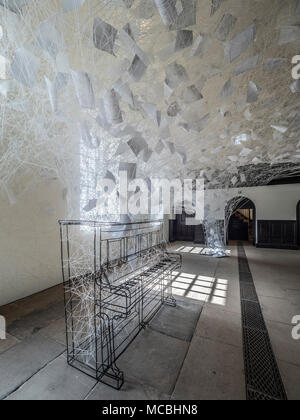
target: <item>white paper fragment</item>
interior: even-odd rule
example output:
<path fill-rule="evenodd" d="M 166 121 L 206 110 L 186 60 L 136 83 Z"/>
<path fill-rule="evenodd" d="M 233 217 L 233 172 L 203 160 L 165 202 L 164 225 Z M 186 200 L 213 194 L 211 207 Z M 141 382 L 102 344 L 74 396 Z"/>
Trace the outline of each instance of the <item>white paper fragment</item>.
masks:
<path fill-rule="evenodd" d="M 191 56 L 193 56 L 202 57 L 209 45 L 210 39 L 208 35 L 204 34 L 200 34 L 196 39 L 192 48 L 191 52 Z"/>
<path fill-rule="evenodd" d="M 139 82 L 143 77 L 147 69 L 147 67 L 144 63 L 139 57 L 140 56 L 135 55 L 135 56 L 132 63 L 130 68 L 128 71 L 130 75 L 135 82 Z"/>
<path fill-rule="evenodd" d="M 29 51 L 23 48 L 19 48 L 16 52 L 14 59 L 11 65 L 11 71 L 14 79 L 26 86 L 31 88 L 35 84 L 37 75 L 40 65 L 40 60 L 36 57 Z"/>
<path fill-rule="evenodd" d="M 287 60 L 283 58 L 271 58 L 265 60 L 263 66 L 263 71 L 267 72 L 271 72 L 276 70 L 282 66 L 283 64 L 287 62 Z"/>
<path fill-rule="evenodd" d="M 172 90 L 166 83 L 165 81 L 164 86 L 164 96 L 168 99 L 172 96 L 173 92 L 173 88 Z"/>
<path fill-rule="evenodd" d="M 290 89 L 293 94 L 299 92 L 300 92 L 300 79 L 298 80 L 297 80 L 290 85 Z"/>
<path fill-rule="evenodd" d="M 192 103 L 200 100 L 204 98 L 203 97 L 201 93 L 194 84 L 184 89 L 183 94 L 183 99 L 185 103 Z"/>
<path fill-rule="evenodd" d="M 180 110 L 180 108 L 177 102 L 174 102 L 170 104 L 167 110 L 167 115 L 170 117 L 175 117 L 179 114 Z"/>
<path fill-rule="evenodd" d="M 258 164 L 262 163 L 262 160 L 256 157 L 252 160 L 252 162 L 254 165 L 258 165 Z"/>
<path fill-rule="evenodd" d="M 231 40 L 224 43 L 224 50 L 225 56 L 229 63 L 233 62 L 237 58 L 248 48 L 255 39 L 256 31 L 256 24 L 252 24 L 246 28 L 243 32 L 239 33 L 236 37 Z"/>
<path fill-rule="evenodd" d="M 62 3 L 63 9 L 65 13 L 76 10 L 77 9 L 81 7 L 85 2 L 85 0 L 62 0 Z"/>
<path fill-rule="evenodd" d="M 50 101 L 52 109 L 53 112 L 56 113 L 58 109 L 57 96 L 57 92 L 55 84 L 55 82 L 50 81 L 45 75 L 45 80 L 47 88 Z"/>
<path fill-rule="evenodd" d="M 56 76 L 54 82 L 56 91 L 59 92 L 67 86 L 70 78 L 69 74 L 59 72 Z"/>
<path fill-rule="evenodd" d="M 0 92 L 3 96 L 7 97 L 8 94 L 16 91 L 17 87 L 16 81 L 12 80 L 0 80 Z"/>
<path fill-rule="evenodd" d="M 222 18 L 216 29 L 216 38 L 221 41 L 225 41 L 235 25 L 237 21 L 236 17 L 228 13 L 226 13 Z"/>
<path fill-rule="evenodd" d="M 240 177 L 241 183 L 246 183 L 247 179 L 246 180 L 246 175 L 242 173 L 241 175 L 240 173 Z"/>
<path fill-rule="evenodd" d="M 123 0 L 123 2 L 127 9 L 128 7 L 128 9 L 131 8 L 135 0 Z"/>
<path fill-rule="evenodd" d="M 99 113 L 96 119 L 96 121 L 100 127 L 102 127 L 104 130 L 109 131 L 111 127 L 111 123 L 108 121 L 105 110 L 104 103 L 103 99 L 100 99 L 97 104 L 97 106 L 99 109 Z"/>
<path fill-rule="evenodd" d="M 114 89 L 110 89 L 112 90 L 104 90 L 103 100 L 105 112 L 107 119 L 110 124 L 118 124 L 123 122 L 123 119 L 121 111 L 119 104 L 119 100 L 116 93 Z"/>
<path fill-rule="evenodd" d="M 143 138 L 143 137 L 140 136 L 138 137 L 133 138 L 127 142 L 128 145 L 135 155 L 136 156 L 138 156 L 141 152 L 141 151 L 146 149 L 148 148 L 148 144 L 147 143 Z"/>
<path fill-rule="evenodd" d="M 186 71 L 184 67 L 176 62 L 175 62 L 167 66 L 166 72 L 166 76 L 165 83 L 172 89 L 174 89 L 178 87 L 183 83 L 187 81 L 188 81 L 188 76 Z"/>
<path fill-rule="evenodd" d="M 238 156 L 234 155 L 230 156 L 228 156 L 228 159 L 233 162 L 237 162 L 239 160 Z"/>
<path fill-rule="evenodd" d="M 136 9 L 136 13 L 138 18 L 147 20 L 153 17 L 155 10 L 154 0 L 140 0 L 138 8 Z"/>
<path fill-rule="evenodd" d="M 129 151 L 130 150 L 128 145 L 126 144 L 128 143 L 120 143 L 115 153 L 115 156 L 118 156 L 123 155 Z"/>
<path fill-rule="evenodd" d="M 288 127 L 283 126 L 271 125 L 272 128 L 279 132 L 283 134 L 287 132 L 288 128 Z"/>
<path fill-rule="evenodd" d="M 251 70 L 257 67 L 258 65 L 259 59 L 259 55 L 253 57 L 251 57 L 243 61 L 238 64 L 237 65 L 234 70 L 234 74 L 237 75 L 242 74 Z"/>
<path fill-rule="evenodd" d="M 89 76 L 86 72 L 79 72 L 71 71 L 72 79 L 74 84 L 77 97 L 79 103 L 82 108 L 93 109 L 95 108 L 95 98 L 92 83 Z"/>
<path fill-rule="evenodd" d="M 177 33 L 175 45 L 175 50 L 176 52 L 183 49 L 190 47 L 193 43 L 193 32 L 189 30 L 178 30 Z"/>
<path fill-rule="evenodd" d="M 133 94 L 127 83 L 123 83 L 123 82 L 120 78 L 114 85 L 113 83 L 113 88 L 118 94 L 122 99 L 124 101 L 130 105 L 133 109 L 135 106 Z"/>
<path fill-rule="evenodd" d="M 222 89 L 221 94 L 221 98 L 224 99 L 228 98 L 229 97 L 233 94 L 234 90 L 234 87 L 230 78 L 225 84 Z"/>
<path fill-rule="evenodd" d="M 183 165 L 185 165 L 187 161 L 187 155 L 185 149 L 182 147 L 176 147 L 176 152 L 179 156 Z"/>
<path fill-rule="evenodd" d="M 119 167 L 119 172 L 124 171 L 125 173 L 125 171 L 127 172 L 128 180 L 132 180 L 136 178 L 136 173 L 137 165 L 134 163 L 120 162 Z"/>
<path fill-rule="evenodd" d="M 238 179 L 235 175 L 231 180 L 232 185 L 235 186 L 237 184 L 238 180 Z"/>
<path fill-rule="evenodd" d="M 200 132 L 204 130 L 205 129 L 208 122 L 210 118 L 210 114 L 206 114 L 206 115 L 197 121 L 193 122 L 190 124 L 190 128 L 195 131 Z"/>
<path fill-rule="evenodd" d="M 0 5 L 17 14 L 22 15 L 22 11 L 23 7 L 27 5 L 29 1 L 25 0 L 0 0 Z"/>
<path fill-rule="evenodd" d="M 259 92 L 257 85 L 254 82 L 250 81 L 248 85 L 247 99 L 247 103 L 252 103 L 257 101 L 258 100 Z"/>
<path fill-rule="evenodd" d="M 40 46 L 43 50 L 47 51 L 49 55 L 55 59 L 59 51 L 64 48 L 64 43 L 60 35 L 54 26 L 54 18 L 50 18 L 39 25 L 36 32 L 38 42 Z"/>
<path fill-rule="evenodd" d="M 151 62 L 149 56 L 139 47 L 135 41 L 128 33 L 128 32 L 123 29 L 122 28 L 119 32 L 119 36 L 121 40 L 124 45 L 128 50 L 130 52 L 133 54 L 138 56 L 140 60 L 144 63 L 145 66 L 149 66 Z"/>
<path fill-rule="evenodd" d="M 162 119 L 159 131 L 159 135 L 161 138 L 162 139 L 166 139 L 170 137 L 171 135 L 168 120 L 164 118 L 165 119 Z"/>
<path fill-rule="evenodd" d="M 219 8 L 221 5 L 225 0 L 211 0 L 211 16 L 215 14 L 215 13 Z"/>
<path fill-rule="evenodd" d="M 155 148 L 155 152 L 158 154 L 159 154 L 163 151 L 165 147 L 162 141 L 160 140 L 159 140 Z"/>
<path fill-rule="evenodd" d="M 175 20 L 169 27 L 170 30 L 176 30 L 185 28 L 191 26 L 196 25 L 197 1 L 198 0 L 177 0 L 176 3 L 177 18 Z"/>
<path fill-rule="evenodd" d="M 145 163 L 149 163 L 148 162 L 152 156 L 153 152 L 151 149 L 147 148 L 143 151 L 143 156 L 142 158 Z"/>
<path fill-rule="evenodd" d="M 243 148 L 241 152 L 240 151 L 240 156 L 242 157 L 246 157 L 250 154 L 252 153 L 252 149 L 247 148 Z"/>
<path fill-rule="evenodd" d="M 96 149 L 98 148 L 100 144 L 100 140 L 96 137 L 92 135 L 89 129 L 87 121 L 83 121 L 83 122 L 78 123 L 81 137 L 82 142 L 84 143 L 87 148 L 92 149 Z"/>
<path fill-rule="evenodd" d="M 93 41 L 96 48 L 100 50 L 104 51 L 114 56 L 114 47 L 117 34 L 117 30 L 111 25 L 105 22 L 98 17 L 94 18 L 93 35 Z"/>
<path fill-rule="evenodd" d="M 176 2 L 176 0 L 154 0 L 155 4 L 162 19 L 165 25 L 169 25 L 175 22 L 177 17 Z"/>
<path fill-rule="evenodd" d="M 83 209 L 85 212 L 89 212 L 95 209 L 97 205 L 97 201 L 99 200 L 95 199 L 90 199 L 88 203 Z"/>
<path fill-rule="evenodd" d="M 285 27 L 281 28 L 280 33 L 279 45 L 284 45 L 288 43 L 295 42 L 300 40 L 300 27 L 298 26 L 287 26 L 289 27 Z"/>

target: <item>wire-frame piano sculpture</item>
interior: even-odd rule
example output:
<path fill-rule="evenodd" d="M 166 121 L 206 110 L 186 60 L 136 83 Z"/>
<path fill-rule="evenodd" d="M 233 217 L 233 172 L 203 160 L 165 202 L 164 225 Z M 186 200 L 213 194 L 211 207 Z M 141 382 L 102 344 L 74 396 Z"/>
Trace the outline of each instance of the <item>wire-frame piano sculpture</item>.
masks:
<path fill-rule="evenodd" d="M 172 294 L 172 272 L 179 269 L 182 263 L 181 255 L 168 252 L 163 237 L 163 221 L 158 221 L 123 224 L 119 223 L 105 223 L 90 221 L 60 221 L 61 249 L 62 266 L 64 289 L 68 364 L 91 376 L 97 380 L 117 389 L 121 388 L 124 382 L 124 373 L 117 368 L 116 361 L 138 334 L 151 320 L 164 304 L 176 307 L 176 301 Z"/>

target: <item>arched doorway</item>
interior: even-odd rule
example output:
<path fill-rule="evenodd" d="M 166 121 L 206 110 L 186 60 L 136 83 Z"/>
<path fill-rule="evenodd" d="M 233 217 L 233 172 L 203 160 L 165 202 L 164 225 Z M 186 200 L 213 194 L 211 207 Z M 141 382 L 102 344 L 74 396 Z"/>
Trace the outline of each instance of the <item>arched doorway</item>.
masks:
<path fill-rule="evenodd" d="M 243 197 L 236 197 L 231 200 L 228 203 L 225 210 L 225 224 L 226 232 L 227 244 L 231 241 L 242 241 L 252 243 L 254 246 L 256 243 L 256 208 L 254 203 L 250 199 Z"/>
<path fill-rule="evenodd" d="M 297 205 L 297 244 L 300 248 L 300 200 Z"/>

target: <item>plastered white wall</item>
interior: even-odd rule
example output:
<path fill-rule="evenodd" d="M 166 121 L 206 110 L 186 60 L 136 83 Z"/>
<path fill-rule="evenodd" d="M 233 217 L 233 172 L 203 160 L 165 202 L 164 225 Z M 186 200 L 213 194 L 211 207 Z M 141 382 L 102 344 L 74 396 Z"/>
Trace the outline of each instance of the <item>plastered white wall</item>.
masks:
<path fill-rule="evenodd" d="M 0 306 L 51 287 L 61 282 L 59 235 L 58 220 L 65 215 L 65 202 L 62 197 L 62 189 L 58 181 L 43 180 L 31 193 L 23 194 L 21 199 L 17 200 L 15 204 L 11 205 L 3 193 L 0 196 Z"/>
<path fill-rule="evenodd" d="M 240 196 L 246 197 L 252 200 L 256 207 L 257 220 L 296 220 L 296 210 L 297 204 L 300 200 L 300 184 L 290 184 L 284 185 L 266 186 L 236 189 L 222 190 L 210 190 L 205 192 L 205 202 L 210 205 L 211 210 L 217 219 L 224 219 L 224 217 L 226 202 L 235 197 Z"/>

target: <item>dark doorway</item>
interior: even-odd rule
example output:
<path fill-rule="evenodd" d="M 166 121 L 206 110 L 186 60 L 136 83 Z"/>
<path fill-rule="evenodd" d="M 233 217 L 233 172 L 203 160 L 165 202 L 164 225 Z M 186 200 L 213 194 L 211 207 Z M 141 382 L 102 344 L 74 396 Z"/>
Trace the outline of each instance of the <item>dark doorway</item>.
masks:
<path fill-rule="evenodd" d="M 227 238 L 227 242 L 232 241 L 247 241 L 255 245 L 256 239 L 256 211 L 254 203 L 250 200 L 246 198 L 237 198 L 232 200 L 229 204 L 226 211 L 231 213 L 227 215 L 228 221 Z"/>
<path fill-rule="evenodd" d="M 195 238 L 195 226 L 187 225 L 187 218 L 192 218 L 193 216 L 188 214 L 183 210 L 182 214 L 178 214 L 172 224 L 173 226 L 173 230 L 172 234 L 174 242 L 175 241 L 188 241 L 193 242 Z"/>
<path fill-rule="evenodd" d="M 299 200 L 297 207 L 297 244 L 300 248 L 300 202 Z"/>

